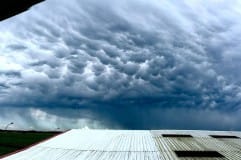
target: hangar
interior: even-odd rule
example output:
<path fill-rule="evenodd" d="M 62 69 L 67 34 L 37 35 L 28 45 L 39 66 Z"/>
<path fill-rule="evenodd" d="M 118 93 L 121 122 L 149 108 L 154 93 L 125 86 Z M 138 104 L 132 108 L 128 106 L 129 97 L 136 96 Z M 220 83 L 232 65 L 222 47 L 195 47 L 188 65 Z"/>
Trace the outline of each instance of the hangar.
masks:
<path fill-rule="evenodd" d="M 189 160 L 193 159 L 198 160 L 198 159 L 223 160 L 234 160 L 241 159 L 241 132 L 221 131 L 196 131 L 174 130 L 102 130 L 80 129 L 74 129 L 32 146 L 12 155 L 2 158 L 4 160 L 108 160 L 167 160 L 172 160 L 185 159 Z"/>

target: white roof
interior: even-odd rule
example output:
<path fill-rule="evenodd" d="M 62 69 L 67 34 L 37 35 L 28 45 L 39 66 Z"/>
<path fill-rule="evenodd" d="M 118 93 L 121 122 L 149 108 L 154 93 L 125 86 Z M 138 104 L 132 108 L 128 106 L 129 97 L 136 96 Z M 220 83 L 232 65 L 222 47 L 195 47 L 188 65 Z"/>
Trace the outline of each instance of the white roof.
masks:
<path fill-rule="evenodd" d="M 98 160 L 120 160 L 156 160 L 165 159 L 169 160 L 182 159 L 178 158 L 174 151 L 216 151 L 227 158 L 215 158 L 218 159 L 241 159 L 241 139 L 237 138 L 224 138 L 218 139 L 210 137 L 210 135 L 231 135 L 241 137 L 241 132 L 228 132 L 221 131 L 217 132 L 211 131 L 188 131 L 166 130 L 100 130 L 78 129 L 74 129 L 31 147 L 23 151 L 2 159 L 5 160 Z M 164 134 L 189 134 L 193 136 L 193 138 L 183 137 L 184 138 L 167 137 L 161 136 Z"/>

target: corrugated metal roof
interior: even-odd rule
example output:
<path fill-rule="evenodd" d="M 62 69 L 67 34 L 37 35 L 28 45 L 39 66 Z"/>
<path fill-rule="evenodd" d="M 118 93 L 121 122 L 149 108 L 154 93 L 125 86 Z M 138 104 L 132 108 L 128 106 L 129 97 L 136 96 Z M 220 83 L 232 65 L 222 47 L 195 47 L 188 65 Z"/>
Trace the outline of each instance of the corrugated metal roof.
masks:
<path fill-rule="evenodd" d="M 5 158 L 2 159 L 7 160 L 98 160 L 119 160 L 117 159 L 124 160 L 174 160 L 183 159 L 187 160 L 192 159 L 208 159 L 212 160 L 217 159 L 229 159 L 234 160 L 241 159 L 241 139 L 223 138 L 214 138 L 209 135 L 231 135 L 240 137 L 241 136 L 240 132 L 229 132 L 199 131 L 187 131 L 165 130 L 154 130 L 150 131 L 146 130 L 101 130 L 75 129 L 55 137 L 49 140 L 36 145 L 25 150 Z M 215 157 L 211 158 L 205 157 L 177 157 L 174 151 L 182 151 L 186 152 L 195 151 L 216 151 L 225 157 Z M 162 134 L 183 134 L 187 135 L 189 134 L 193 137 L 181 137 L 179 136 L 163 137 Z"/>

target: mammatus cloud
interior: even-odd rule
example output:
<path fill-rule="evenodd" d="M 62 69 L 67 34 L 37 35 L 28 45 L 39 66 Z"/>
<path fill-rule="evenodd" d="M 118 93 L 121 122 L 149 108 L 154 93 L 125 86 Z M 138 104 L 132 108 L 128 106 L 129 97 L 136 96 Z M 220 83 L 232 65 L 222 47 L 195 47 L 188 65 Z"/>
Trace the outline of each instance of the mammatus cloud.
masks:
<path fill-rule="evenodd" d="M 52 116 L 56 119 L 51 123 L 54 128 L 60 119 L 61 123 L 66 124 L 63 128 L 80 127 L 85 125 L 77 123 L 78 119 L 84 119 L 87 125 L 94 123 L 93 128 L 103 127 L 138 128 L 169 128 L 236 129 L 240 129 L 238 124 L 241 101 L 241 90 L 240 86 L 241 78 L 239 70 L 240 66 L 241 33 L 240 28 L 241 4 L 238 0 L 233 2 L 221 1 L 162 1 L 126 0 L 118 2 L 108 0 L 100 1 L 94 0 L 66 1 L 49 0 L 34 7 L 29 11 L 0 23 L 0 106 L 6 108 L 14 113 L 18 110 L 28 110 L 27 115 L 19 117 L 28 125 L 27 119 L 37 117 L 33 112 L 49 115 L 42 120 L 47 122 Z M 48 124 L 44 125 L 36 120 L 35 128 L 49 128 Z M 6 112 L 2 112 L 4 120 L 10 120 Z M 180 125 L 178 113 L 185 119 Z M 70 125 L 73 118 L 78 125 Z M 205 115 L 209 117 L 204 121 L 201 117 Z M 77 109 L 80 114 L 73 114 Z M 220 121 L 224 122 L 222 127 Z"/>

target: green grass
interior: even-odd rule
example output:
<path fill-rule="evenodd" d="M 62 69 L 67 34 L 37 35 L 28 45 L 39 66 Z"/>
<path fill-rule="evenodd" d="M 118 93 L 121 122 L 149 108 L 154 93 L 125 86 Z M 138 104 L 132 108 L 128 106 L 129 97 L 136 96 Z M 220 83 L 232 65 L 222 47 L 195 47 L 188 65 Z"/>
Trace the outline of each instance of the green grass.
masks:
<path fill-rule="evenodd" d="M 59 133 L 55 132 L 33 132 L 15 131 L 0 131 L 0 156 L 13 152 L 20 149 L 24 148 L 33 144 L 39 142 L 43 140 L 51 137 Z"/>

